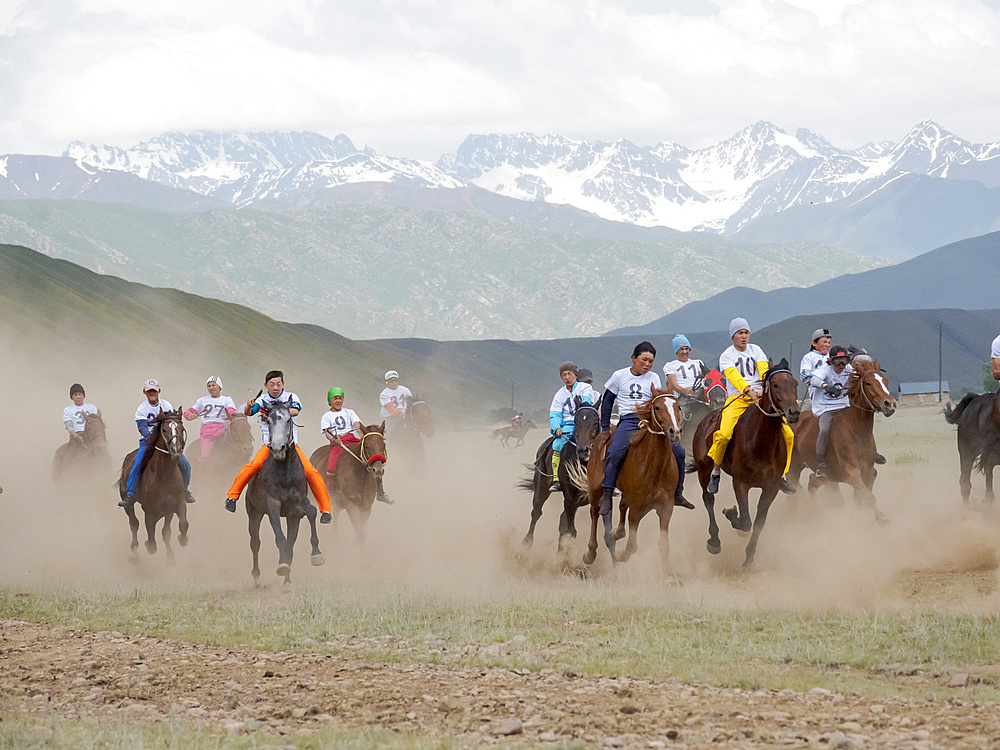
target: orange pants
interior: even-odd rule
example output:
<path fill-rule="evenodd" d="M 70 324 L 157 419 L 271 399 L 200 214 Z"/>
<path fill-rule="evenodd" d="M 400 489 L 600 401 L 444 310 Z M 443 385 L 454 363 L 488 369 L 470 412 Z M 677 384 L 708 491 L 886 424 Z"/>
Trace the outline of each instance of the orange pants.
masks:
<path fill-rule="evenodd" d="M 305 476 L 320 511 L 327 512 L 331 511 L 330 499 L 324 481 L 298 445 L 294 444 L 305 471 Z M 252 460 L 240 470 L 226 496 L 232 499 L 238 499 L 249 481 L 259 470 L 269 455 L 269 446 L 262 446 Z"/>

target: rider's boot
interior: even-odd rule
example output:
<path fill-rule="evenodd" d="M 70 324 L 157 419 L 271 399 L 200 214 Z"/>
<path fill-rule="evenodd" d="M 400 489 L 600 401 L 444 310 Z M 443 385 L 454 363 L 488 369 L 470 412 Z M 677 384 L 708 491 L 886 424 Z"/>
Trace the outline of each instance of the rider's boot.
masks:
<path fill-rule="evenodd" d="M 824 477 L 828 476 L 828 469 L 825 457 L 825 453 L 824 455 L 817 455 L 817 465 L 815 471 L 815 476 L 820 477 Z"/>
<path fill-rule="evenodd" d="M 230 512 L 235 513 L 237 508 L 237 498 L 227 497 L 225 503 L 225 509 Z"/>
<path fill-rule="evenodd" d="M 786 494 L 795 494 L 797 490 L 796 490 L 795 486 L 790 483 L 785 474 L 781 476 L 779 487 L 782 492 Z"/>
<path fill-rule="evenodd" d="M 709 483 L 707 487 L 707 492 L 714 495 L 718 493 L 721 479 L 721 470 L 717 469 L 714 469 L 711 474 Z"/>
<path fill-rule="evenodd" d="M 127 508 L 133 506 L 136 501 L 134 495 L 127 495 L 119 501 L 118 506 L 123 508 Z"/>
<path fill-rule="evenodd" d="M 693 509 L 696 507 L 684 497 L 681 491 L 676 491 L 674 498 L 674 505 L 682 507 L 689 509 Z"/>
<path fill-rule="evenodd" d="M 376 500 L 384 503 L 388 505 L 393 505 L 395 502 L 385 491 L 383 487 L 382 481 L 379 477 L 377 481 L 377 489 Z"/>
<path fill-rule="evenodd" d="M 320 516 L 320 523 L 324 524 L 328 524 L 332 522 L 332 515 L 330 511 L 323 511 Z"/>
<path fill-rule="evenodd" d="M 195 503 L 196 501 L 189 489 L 185 489 L 186 495 L 186 502 L 189 504 Z"/>
<path fill-rule="evenodd" d="M 561 491 L 561 485 L 558 478 L 558 470 L 560 463 L 561 455 L 561 451 L 553 451 L 551 464 L 552 466 L 552 475 L 553 481 L 550 487 L 550 491 Z"/>
<path fill-rule="evenodd" d="M 612 502 L 613 490 L 611 489 L 603 488 L 602 498 L 601 499 L 599 509 L 599 514 L 603 516 L 608 515 L 612 512 Z"/>

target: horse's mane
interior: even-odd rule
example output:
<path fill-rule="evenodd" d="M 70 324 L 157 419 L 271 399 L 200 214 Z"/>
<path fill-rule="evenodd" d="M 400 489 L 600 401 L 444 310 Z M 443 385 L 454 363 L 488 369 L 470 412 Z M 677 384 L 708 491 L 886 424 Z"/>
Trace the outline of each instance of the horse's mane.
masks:
<path fill-rule="evenodd" d="M 630 439 L 630 446 L 635 445 L 643 440 L 646 436 L 650 434 L 647 426 L 652 418 L 652 406 L 654 399 L 661 395 L 670 394 L 666 389 L 660 389 L 653 387 L 651 390 L 651 398 L 636 406 L 636 415 L 640 421 L 640 428 L 634 432 Z"/>
<path fill-rule="evenodd" d="M 877 370 L 874 360 L 869 356 L 865 354 L 856 355 L 851 365 L 854 371 L 848 381 L 847 391 L 850 398 L 856 396 L 863 387 L 863 377 L 869 372 Z"/>
<path fill-rule="evenodd" d="M 166 411 L 159 414 L 153 419 L 149 434 L 144 443 L 145 449 L 140 468 L 140 472 L 144 472 L 149 462 L 156 452 L 155 447 L 160 435 L 160 429 L 162 422 L 170 418 L 178 421 L 181 417 L 181 411 L 179 409 L 172 411 Z"/>

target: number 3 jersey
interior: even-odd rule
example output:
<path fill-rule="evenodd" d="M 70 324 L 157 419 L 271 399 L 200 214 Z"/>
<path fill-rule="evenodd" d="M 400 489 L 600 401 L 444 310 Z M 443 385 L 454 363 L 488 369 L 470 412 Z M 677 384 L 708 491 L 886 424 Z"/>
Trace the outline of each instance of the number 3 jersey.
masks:
<path fill-rule="evenodd" d="M 726 377 L 726 383 L 727 397 L 741 394 L 746 385 L 756 386 L 755 390 L 759 390 L 762 379 L 759 368 L 762 362 L 766 373 L 768 359 L 760 347 L 754 344 L 748 344 L 746 350 L 742 352 L 731 346 L 720 355 L 719 368 Z"/>
<path fill-rule="evenodd" d="M 80 432 L 84 431 L 86 423 L 85 418 L 85 414 L 98 414 L 97 407 L 89 403 L 85 403 L 80 406 L 72 404 L 64 408 L 63 417 L 63 422 L 67 429 L 76 432 Z"/>
<path fill-rule="evenodd" d="M 634 375 L 629 368 L 624 368 L 615 372 L 605 384 L 605 388 L 616 396 L 620 419 L 635 413 L 637 405 L 652 398 L 651 387 L 661 388 L 661 383 L 657 373 L 650 371 L 642 375 Z"/>
<path fill-rule="evenodd" d="M 330 410 L 324 413 L 321 419 L 321 431 L 325 432 L 329 431 L 338 437 L 354 432 L 354 424 L 362 422 L 353 410 L 347 408 L 343 408 L 339 411 L 334 411 Z"/>

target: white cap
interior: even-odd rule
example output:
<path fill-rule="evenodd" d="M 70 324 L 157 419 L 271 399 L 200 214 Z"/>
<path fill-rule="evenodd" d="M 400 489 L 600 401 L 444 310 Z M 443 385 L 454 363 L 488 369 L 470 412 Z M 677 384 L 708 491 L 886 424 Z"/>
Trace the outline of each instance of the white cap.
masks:
<path fill-rule="evenodd" d="M 394 370 L 390 370 L 385 373 L 384 378 L 386 382 L 389 380 L 394 378 L 397 379 L 399 378 L 398 372 Z"/>
<path fill-rule="evenodd" d="M 214 375 L 207 378 L 206 385 L 210 383 L 215 383 L 219 385 L 220 389 L 223 387 L 222 382 L 220 377 Z"/>
<path fill-rule="evenodd" d="M 145 381 L 142 389 L 144 393 L 150 391 L 160 391 L 160 385 L 157 380 L 152 378 Z"/>

